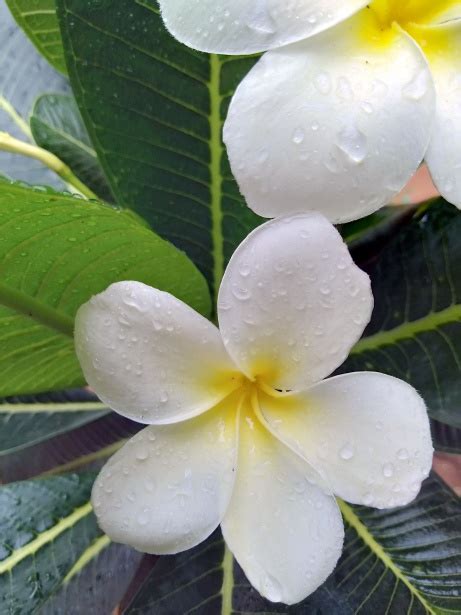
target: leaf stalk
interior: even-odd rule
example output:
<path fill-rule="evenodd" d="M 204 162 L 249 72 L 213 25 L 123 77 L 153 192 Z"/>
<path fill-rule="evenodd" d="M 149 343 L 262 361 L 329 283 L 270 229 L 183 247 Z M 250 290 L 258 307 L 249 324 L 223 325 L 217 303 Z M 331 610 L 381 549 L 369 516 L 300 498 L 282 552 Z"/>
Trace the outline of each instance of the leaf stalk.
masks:
<path fill-rule="evenodd" d="M 88 188 L 71 170 L 64 162 L 55 155 L 48 151 L 36 145 L 30 144 L 16 138 L 5 132 L 0 132 L 0 150 L 33 158 L 39 161 L 46 166 L 88 199 L 98 199 L 97 195 Z"/>

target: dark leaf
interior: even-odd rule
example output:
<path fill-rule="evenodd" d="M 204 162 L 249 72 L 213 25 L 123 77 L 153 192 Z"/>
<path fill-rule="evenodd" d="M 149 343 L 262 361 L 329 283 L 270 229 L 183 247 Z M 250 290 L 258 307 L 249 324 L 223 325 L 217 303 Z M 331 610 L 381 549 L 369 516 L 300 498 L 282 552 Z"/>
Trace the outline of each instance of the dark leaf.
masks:
<path fill-rule="evenodd" d="M 341 503 L 346 527 L 346 536 L 343 554 L 336 569 L 323 586 L 302 603 L 289 607 L 264 601 L 247 581 L 217 532 L 207 541 L 193 550 L 176 556 L 161 558 L 136 596 L 124 612 L 130 615 L 151 614 L 162 615 L 185 614 L 204 615 L 227 613 L 270 615 L 276 613 L 299 615 L 386 614 L 390 615 L 430 613 L 445 614 L 461 612 L 461 539 L 459 535 L 459 526 L 461 519 L 461 501 L 438 478 L 432 477 L 425 482 L 421 492 L 414 502 L 407 507 L 382 511 Z"/>
<path fill-rule="evenodd" d="M 187 253 L 217 289 L 224 267 L 237 245 L 261 221 L 245 205 L 231 174 L 221 138 L 222 124 L 230 98 L 238 83 L 256 59 L 199 54 L 176 42 L 164 28 L 156 0 L 112 0 L 109 11 L 105 3 L 92 0 L 58 0 L 57 5 L 70 77 L 75 95 L 92 140 L 118 203 L 133 208 L 153 225 L 154 230 Z"/>
<path fill-rule="evenodd" d="M 30 123 L 33 136 L 38 145 L 54 154 L 69 166 L 76 176 L 103 200 L 112 201 L 113 197 L 88 135 L 79 111 L 74 99 L 70 96 L 55 94 L 45 94 L 38 98 L 33 108 Z"/>
<path fill-rule="evenodd" d="M 457 209 L 440 200 L 421 213 L 416 213 L 411 221 L 403 226 L 390 241 L 376 262 L 369 268 L 375 301 L 373 316 L 363 338 L 355 347 L 340 372 L 369 370 L 387 373 L 409 382 L 422 394 L 428 406 L 431 418 L 461 428 L 461 298 L 461 217 Z"/>

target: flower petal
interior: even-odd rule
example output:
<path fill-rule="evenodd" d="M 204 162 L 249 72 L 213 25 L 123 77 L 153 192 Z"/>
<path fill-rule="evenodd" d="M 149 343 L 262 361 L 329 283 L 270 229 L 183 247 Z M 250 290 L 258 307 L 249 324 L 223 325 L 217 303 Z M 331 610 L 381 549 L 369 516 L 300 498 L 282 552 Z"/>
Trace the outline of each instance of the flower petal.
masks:
<path fill-rule="evenodd" d="M 350 349 L 360 337 L 371 315 L 373 300 L 368 276 L 355 266 L 343 241 L 336 229 L 320 214 L 313 212 L 274 220 L 261 226 L 250 234 L 233 255 L 223 278 L 218 299 L 218 312 L 221 331 L 226 348 L 240 369 L 251 378 L 261 377 L 267 384 L 279 389 L 300 390 L 328 375 L 345 360 Z"/>
<path fill-rule="evenodd" d="M 75 332 L 76 351 L 88 383 L 103 401 L 120 414 L 144 423 L 169 423 L 195 416 L 212 407 L 238 386 L 238 375 L 225 350 L 218 330 L 212 324 L 189 307 L 171 295 L 137 282 L 120 282 L 113 285 L 81 307 L 76 317 Z"/>
<path fill-rule="evenodd" d="M 461 0 L 437 0 L 435 3 L 434 0 L 411 0 L 410 7 L 404 10 L 408 11 L 407 16 L 407 21 L 412 23 L 439 24 L 452 20 L 461 18 Z"/>
<path fill-rule="evenodd" d="M 424 402 L 413 388 L 401 380 L 380 373 L 364 372 L 347 374 L 326 380 L 301 394 L 276 399 L 265 396 L 260 400 L 261 410 L 274 433 L 318 470 L 330 486 L 335 494 L 349 502 L 383 508 L 407 504 L 416 497 L 423 479 L 429 475 L 433 452 L 428 418 Z"/>
<path fill-rule="evenodd" d="M 461 20 L 434 27 L 422 27 L 413 26 L 411 32 L 421 43 L 429 61 L 436 87 L 437 99 L 436 120 L 432 138 L 426 156 L 426 160 L 434 182 L 441 194 L 450 202 L 461 208 L 461 74 L 459 68 L 459 59 L 461 55 Z"/>
<path fill-rule="evenodd" d="M 191 47 L 202 51 L 226 54 L 248 54 L 278 47 L 306 38 L 333 26 L 344 20 L 367 4 L 367 0 L 343 0 L 339 3 L 335 0 L 306 0 L 288 3 L 284 0 L 211 0 L 160 0 L 161 13 L 167 27 L 176 38 Z"/>
<path fill-rule="evenodd" d="M 207 538 L 218 526 L 228 506 L 234 483 L 237 443 L 236 413 L 237 401 L 234 395 L 211 411 L 187 421 L 171 425 L 149 426 L 137 434 L 105 465 L 93 487 L 92 501 L 100 525 L 112 540 L 130 545 L 143 552 L 162 554 L 176 553 L 194 546 Z"/>
<path fill-rule="evenodd" d="M 238 468 L 235 486 L 230 505 L 222 523 L 222 530 L 226 542 L 251 583 L 260 593 L 271 601 L 292 604 L 300 601 L 313 592 L 322 584 L 333 570 L 341 553 L 344 533 L 341 515 L 334 498 L 326 494 L 311 481 L 316 474 L 298 457 L 274 438 L 263 428 L 255 417 L 249 413 L 241 419 Z"/>
<path fill-rule="evenodd" d="M 339 26 L 315 38 L 265 54 L 240 84 L 231 103 L 224 129 L 224 136 L 233 172 L 250 208 L 262 216 L 269 217 L 309 210 L 319 210 L 333 222 L 343 222 L 360 218 L 380 208 L 402 189 L 422 161 L 431 136 L 435 104 L 434 88 L 425 58 L 416 44 L 406 33 L 395 29 L 382 33 L 369 21 L 371 12 L 366 10 Z"/>

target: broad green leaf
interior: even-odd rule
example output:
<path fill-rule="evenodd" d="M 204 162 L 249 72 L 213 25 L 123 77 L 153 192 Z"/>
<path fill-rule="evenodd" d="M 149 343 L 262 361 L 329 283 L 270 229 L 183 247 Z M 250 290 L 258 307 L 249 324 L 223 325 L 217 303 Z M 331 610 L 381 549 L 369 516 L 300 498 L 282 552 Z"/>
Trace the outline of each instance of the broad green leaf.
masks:
<path fill-rule="evenodd" d="M 0 396 L 8 396 L 81 386 L 85 383 L 73 347 L 73 318 L 80 305 L 115 281 L 133 279 L 170 292 L 204 314 L 209 313 L 210 301 L 205 280 L 186 256 L 123 212 L 104 205 L 46 191 L 30 190 L 17 185 L 1 182 L 0 187 L 0 373 Z"/>
<path fill-rule="evenodd" d="M 0 476 L 2 475 L 1 468 L 1 458 L 72 430 L 92 422 L 110 412 L 109 408 L 97 400 L 93 395 L 81 390 L 46 394 L 0 400 Z"/>
<path fill-rule="evenodd" d="M 65 95 L 53 94 L 46 94 L 38 98 L 33 108 L 30 120 L 30 125 L 34 139 L 39 146 L 53 153 L 68 165 L 77 177 L 102 199 L 112 201 L 113 197 L 105 176 L 98 161 L 96 153 L 92 145 L 77 106 L 73 97 Z"/>
<path fill-rule="evenodd" d="M 94 476 L 93 472 L 22 482 L 0 487 L 0 581 L 0 612 L 10 615 L 19 615 L 36 612 L 50 597 L 67 584 L 110 544 L 97 525 L 89 500 Z"/>
<path fill-rule="evenodd" d="M 37 96 L 47 91 L 60 92 L 68 92 L 70 88 L 66 80 L 53 69 L 37 52 L 22 30 L 17 26 L 6 3 L 0 1 L 0 131 L 7 132 L 18 138 L 28 141 L 32 141 L 27 119 Z M 38 162 L 32 159 L 0 151 L 0 174 L 32 183 L 63 187 L 62 181 L 54 174 Z"/>
<path fill-rule="evenodd" d="M 426 481 L 420 494 L 408 507 L 388 510 L 378 510 L 341 504 L 346 530 L 344 551 L 336 569 L 323 586 L 301 604 L 289 607 L 264 601 L 250 586 L 218 533 L 193 550 L 174 556 L 161 558 L 125 613 L 131 615 L 154 613 L 160 615 L 175 613 L 213 613 L 249 615 L 253 612 L 268 615 L 275 613 L 306 615 L 316 613 L 320 615 L 366 614 L 413 615 L 425 613 L 447 615 L 461 612 L 461 540 L 459 536 L 459 524 L 461 520 L 461 501 L 438 478 L 432 477 Z"/>
<path fill-rule="evenodd" d="M 350 357 L 341 368 L 341 372 L 368 370 L 383 372 L 398 377 L 412 384 L 422 395 L 427 403 L 431 418 L 461 428 L 461 267 L 461 217 L 457 209 L 440 200 L 415 214 L 412 220 L 398 231 L 370 269 L 375 305 L 372 319 L 362 339 L 353 349 Z"/>
<path fill-rule="evenodd" d="M 58 70 L 65 74 L 66 70 L 59 27 L 55 11 L 55 4 L 54 0 L 5 0 L 17 23 L 24 31 L 40 53 Z"/>
<path fill-rule="evenodd" d="M 57 0 L 57 6 L 72 87 L 95 148 L 119 204 L 132 207 L 153 225 L 154 230 L 186 252 L 199 267 L 214 287 L 218 287 L 226 263 L 239 243 L 260 221 L 244 204 L 231 174 L 221 138 L 222 123 L 232 92 L 256 59 L 199 54 L 176 42 L 164 28 L 155 0 L 113 0 L 110 5 L 92 0 Z"/>

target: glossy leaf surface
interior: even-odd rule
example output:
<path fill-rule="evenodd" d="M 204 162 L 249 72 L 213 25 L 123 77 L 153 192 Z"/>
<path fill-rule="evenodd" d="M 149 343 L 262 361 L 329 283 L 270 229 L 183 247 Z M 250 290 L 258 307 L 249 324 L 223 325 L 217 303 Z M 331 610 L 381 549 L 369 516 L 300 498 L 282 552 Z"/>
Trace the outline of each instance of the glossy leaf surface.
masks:
<path fill-rule="evenodd" d="M 155 231 L 186 251 L 216 289 L 225 265 L 238 244 L 260 221 L 244 204 L 230 171 L 221 138 L 222 125 L 231 95 L 241 79 L 253 64 L 254 58 L 224 57 L 197 53 L 178 43 L 165 29 L 155 0 L 130 1 L 116 0 L 109 4 L 87 0 L 58 0 L 57 6 L 72 87 L 92 140 L 119 204 L 132 207 L 150 222 Z"/>
<path fill-rule="evenodd" d="M 87 202 L 57 193 L 29 190 L 20 186 L 3 182 L 0 187 L 0 367 L 2 374 L 0 396 L 16 395 L 85 385 L 74 350 L 73 339 L 73 319 L 80 305 L 115 281 L 133 279 L 170 292 L 207 315 L 210 307 L 208 290 L 204 279 L 187 257 L 122 211 L 94 202 Z"/>
<path fill-rule="evenodd" d="M 423 396 L 434 419 L 461 428 L 461 294 L 461 218 L 457 209 L 440 200 L 426 210 L 416 213 L 411 221 L 400 228 L 391 238 L 384 250 L 370 267 L 375 306 L 372 319 L 362 339 L 353 349 L 350 357 L 341 368 L 340 372 L 359 371 L 379 371 L 398 377 L 412 384 Z"/>
<path fill-rule="evenodd" d="M 56 17 L 54 0 L 5 0 L 17 23 L 24 31 L 40 53 L 58 70 L 65 73 L 66 69 L 58 22 Z"/>
<path fill-rule="evenodd" d="M 461 517 L 461 501 L 439 479 L 432 477 L 426 481 L 420 494 L 414 502 L 407 507 L 382 511 L 342 504 L 346 533 L 344 551 L 336 569 L 323 586 L 303 602 L 290 607 L 265 601 L 250 586 L 217 532 L 205 543 L 193 550 L 177 556 L 161 558 L 125 613 L 140 615 L 154 612 L 158 615 L 170 613 L 238 613 L 242 615 L 286 613 L 300 615 L 338 613 L 342 615 L 351 614 L 386 613 L 394 615 L 431 613 L 444 614 L 459 612 L 461 608 L 461 581 L 459 575 L 461 563 L 461 541 L 458 530 Z"/>

